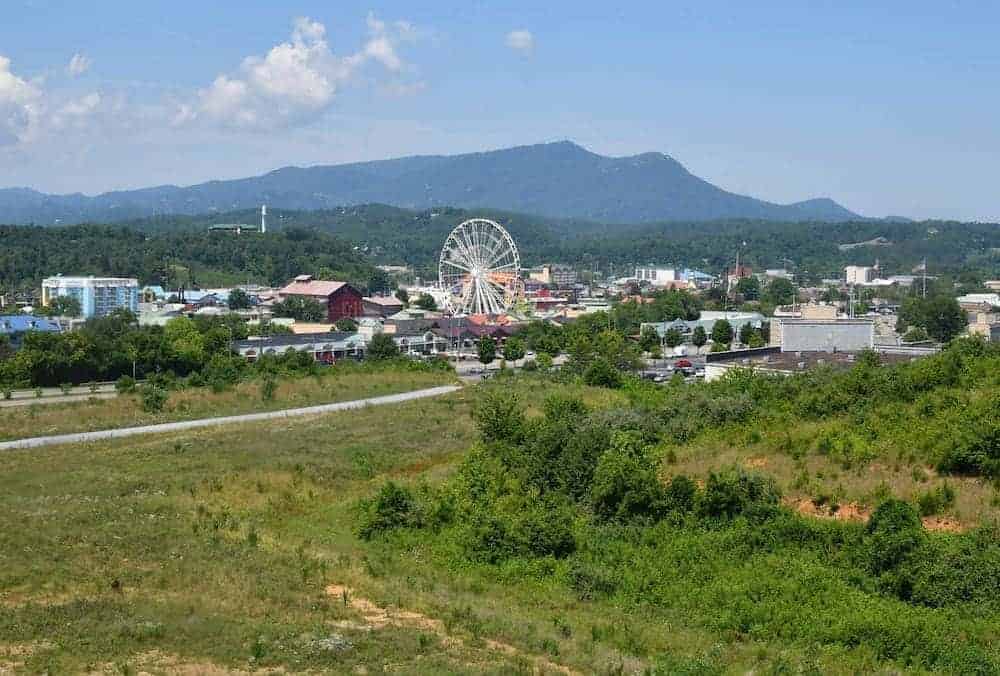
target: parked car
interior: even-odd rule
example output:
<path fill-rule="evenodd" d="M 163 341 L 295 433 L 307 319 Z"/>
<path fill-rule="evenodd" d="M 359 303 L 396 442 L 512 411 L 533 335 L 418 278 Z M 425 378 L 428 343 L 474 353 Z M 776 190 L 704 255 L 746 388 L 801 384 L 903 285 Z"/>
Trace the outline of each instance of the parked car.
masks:
<path fill-rule="evenodd" d="M 689 368 L 693 366 L 692 362 L 687 359 L 681 359 L 675 362 L 675 368 Z"/>

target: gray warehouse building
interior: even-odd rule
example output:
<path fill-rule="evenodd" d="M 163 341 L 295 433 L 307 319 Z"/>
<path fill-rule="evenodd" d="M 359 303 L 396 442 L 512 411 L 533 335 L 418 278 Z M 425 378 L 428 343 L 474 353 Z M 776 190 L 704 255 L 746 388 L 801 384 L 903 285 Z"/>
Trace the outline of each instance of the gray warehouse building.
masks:
<path fill-rule="evenodd" d="M 854 319 L 782 319 L 781 324 L 781 352 L 856 352 L 874 348 L 875 344 L 874 322 L 868 320 Z"/>

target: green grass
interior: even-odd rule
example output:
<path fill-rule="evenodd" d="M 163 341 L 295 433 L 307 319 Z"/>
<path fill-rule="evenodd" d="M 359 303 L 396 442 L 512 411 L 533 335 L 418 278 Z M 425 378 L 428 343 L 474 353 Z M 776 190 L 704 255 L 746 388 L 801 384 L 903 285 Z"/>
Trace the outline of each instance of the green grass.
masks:
<path fill-rule="evenodd" d="M 471 413 L 476 387 L 446 397 L 310 418 L 3 453 L 0 462 L 0 668 L 29 672 L 206 673 L 260 669 L 345 673 L 362 668 L 369 673 L 533 673 L 539 657 L 582 673 L 729 673 L 922 673 L 921 662 L 886 659 L 887 646 L 919 635 L 932 647 L 944 642 L 997 645 L 996 618 L 988 611 L 916 608 L 863 588 L 830 566 L 825 551 L 752 545 L 759 534 L 737 524 L 721 529 L 687 529 L 662 523 L 640 541 L 611 545 L 601 553 L 619 584 L 617 593 L 585 598 L 568 583 L 567 561 L 518 559 L 495 567 L 464 562 L 446 538 L 409 531 L 367 544 L 354 535 L 356 501 L 375 492 L 387 478 L 411 485 L 444 483 L 476 439 Z M 364 616 L 323 591 L 330 584 L 346 585 L 379 606 L 419 613 L 444 623 L 444 635 L 406 623 L 366 631 Z M 516 389 L 533 414 L 546 395 L 560 391 L 581 394 L 591 407 L 620 407 L 625 399 L 618 392 L 520 379 L 485 386 Z M 666 472 L 704 470 L 736 449 L 738 440 L 720 435 L 687 445 Z M 766 437 L 745 450 L 747 457 L 767 456 L 769 471 L 783 458 Z M 351 643 L 346 650 L 329 650 L 321 641 L 335 635 Z M 490 640 L 508 643 L 517 653 L 491 647 Z M 714 459 L 698 466 L 698 448 Z M 854 474 L 845 472 L 839 480 L 850 486 Z"/>
<path fill-rule="evenodd" d="M 451 373 L 393 370 L 375 370 L 370 372 L 353 370 L 339 371 L 333 368 L 321 372 L 319 377 L 281 378 L 274 400 L 266 401 L 261 396 L 261 383 L 259 379 L 240 383 L 225 392 L 214 392 L 208 387 L 188 388 L 171 392 L 163 411 L 154 414 L 143 411 L 139 395 L 123 395 L 110 399 L 98 399 L 76 402 L 40 404 L 2 409 L 0 417 L 0 440 L 105 429 L 308 406 L 384 395 L 454 383 L 456 378 Z"/>

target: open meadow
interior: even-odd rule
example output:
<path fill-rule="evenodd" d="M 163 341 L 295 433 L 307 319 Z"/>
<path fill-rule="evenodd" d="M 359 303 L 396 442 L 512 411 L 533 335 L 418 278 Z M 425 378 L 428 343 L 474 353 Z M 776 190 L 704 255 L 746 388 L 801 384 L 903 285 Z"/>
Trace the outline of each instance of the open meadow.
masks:
<path fill-rule="evenodd" d="M 319 371 L 317 375 L 279 378 L 276 382 L 277 387 L 270 399 L 262 395 L 262 379 L 257 378 L 237 383 L 221 391 L 215 391 L 208 386 L 171 390 L 161 412 L 144 411 L 140 394 L 122 394 L 115 398 L 61 403 L 49 403 L 4 409 L 0 419 L 0 441 L 28 437 L 107 429 L 310 406 L 392 394 L 453 383 L 455 375 L 446 371 L 386 369 L 382 370 L 342 369 L 336 367 Z"/>
<path fill-rule="evenodd" d="M 0 672 L 221 673 L 233 672 L 442 673 L 991 673 L 1000 668 L 997 547 L 990 525 L 999 514 L 988 478 L 955 478 L 933 469 L 932 449 L 900 454 L 897 447 L 920 432 L 912 423 L 893 426 L 902 436 L 871 436 L 850 455 L 839 438 L 821 441 L 862 411 L 832 412 L 775 432 L 764 414 L 738 416 L 724 398 L 747 384 L 662 391 L 592 388 L 526 376 L 506 378 L 436 399 L 293 420 L 5 453 L 0 458 Z M 892 493 L 913 503 L 948 483 L 957 495 L 929 512 L 956 527 L 932 530 L 907 521 L 906 505 L 882 509 L 873 530 L 864 521 Z M 697 424 L 681 430 L 678 405 L 702 412 Z M 966 390 L 973 399 L 992 385 L 988 375 Z M 932 389 L 944 401 L 959 385 Z M 898 413 L 908 421 L 920 399 Z"/>

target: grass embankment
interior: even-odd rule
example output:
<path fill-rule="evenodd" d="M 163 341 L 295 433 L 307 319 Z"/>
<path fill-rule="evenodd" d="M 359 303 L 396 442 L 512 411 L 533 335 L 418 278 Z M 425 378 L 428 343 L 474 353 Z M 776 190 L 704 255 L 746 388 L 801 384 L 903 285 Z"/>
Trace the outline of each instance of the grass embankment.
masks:
<path fill-rule="evenodd" d="M 446 523 L 439 513 L 419 528 L 390 531 L 367 542 L 358 541 L 356 504 L 392 478 L 422 496 L 447 486 L 461 508 L 460 472 L 488 466 L 467 463 L 478 436 L 471 413 L 482 387 L 438 399 L 306 419 L 3 454 L 0 459 L 5 488 L 0 504 L 0 667 L 56 673 L 89 669 L 151 672 L 262 669 L 420 673 L 643 673 L 880 673 L 987 670 L 1000 663 L 997 604 L 982 601 L 996 580 L 979 574 L 994 537 L 931 533 L 921 547 L 939 548 L 944 567 L 915 571 L 911 600 L 893 585 L 894 570 L 876 578 L 865 566 L 873 545 L 861 524 L 808 518 L 769 505 L 757 515 L 719 518 L 677 511 L 656 522 L 595 523 L 584 509 L 563 523 L 577 544 L 556 556 L 501 553 L 509 532 L 471 558 L 467 547 L 491 543 L 488 521 Z M 704 507 L 708 469 L 751 460 L 765 472 L 793 463 L 782 482 L 794 480 L 801 461 L 838 467 L 837 474 L 810 475 L 827 494 L 839 484 L 862 496 L 874 457 L 843 468 L 843 446 L 816 443 L 817 427 L 804 424 L 791 446 L 759 421 L 713 426 L 714 413 L 695 401 L 707 427 L 689 440 L 655 446 L 662 481 L 684 470 L 701 485 L 696 503 Z M 528 414 L 530 437 L 546 433 L 540 453 L 576 437 L 542 425 L 547 395 L 581 395 L 591 412 L 568 411 L 566 430 L 580 423 L 597 439 L 602 428 L 643 430 L 650 417 L 636 416 L 625 393 L 521 379 L 490 382 L 486 391 L 516 392 Z M 515 517 L 515 547 L 564 547 L 545 519 L 517 521 L 521 504 L 538 509 L 520 474 L 500 468 L 488 482 L 507 476 L 507 498 L 489 507 L 500 518 Z M 531 465 L 558 480 L 575 455 L 560 454 Z M 945 573 L 979 565 L 965 601 L 954 597 L 963 582 Z M 932 465 L 930 454 L 900 457 L 901 472 Z M 511 462 L 532 462 L 511 447 Z M 562 502 L 552 514 L 560 519 L 570 513 Z M 840 413 L 817 425 L 843 423 Z"/>
<path fill-rule="evenodd" d="M 261 393 L 262 382 L 259 378 L 239 383 L 222 392 L 214 392 L 210 387 L 192 387 L 171 391 L 163 410 L 155 413 L 144 411 L 139 394 L 124 394 L 115 398 L 61 403 L 53 403 L 7 408 L 0 417 L 0 440 L 125 427 L 309 406 L 386 395 L 457 382 L 454 374 L 450 372 L 368 368 L 364 370 L 333 368 L 321 370 L 318 376 L 286 377 L 280 379 L 273 399 L 265 400 Z"/>
<path fill-rule="evenodd" d="M 310 418 L 160 435 L 111 442 L 6 452 L 0 455 L 4 489 L 0 495 L 0 670 L 59 673 L 86 671 L 215 673 L 262 668 L 347 672 L 356 666 L 414 674 L 512 671 L 526 659 L 489 648 L 468 630 L 462 606 L 437 615 L 459 642 L 419 624 L 393 623 L 374 632 L 357 625 L 359 612 L 324 591 L 332 583 L 366 591 L 390 606 L 409 596 L 393 596 L 405 581 L 374 578 L 382 564 L 365 553 L 353 534 L 354 504 L 388 477 L 439 483 L 474 441 L 469 390 L 435 399 Z M 595 403 L 619 398 L 613 393 L 594 389 L 588 399 Z M 535 402 L 554 387 L 539 384 L 525 395 Z"/>

